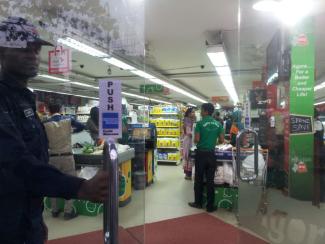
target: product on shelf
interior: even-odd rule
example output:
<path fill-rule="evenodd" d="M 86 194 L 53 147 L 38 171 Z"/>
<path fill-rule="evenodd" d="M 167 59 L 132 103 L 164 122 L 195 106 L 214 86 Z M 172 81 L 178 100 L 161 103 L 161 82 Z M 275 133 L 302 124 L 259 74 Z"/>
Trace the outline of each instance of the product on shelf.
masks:
<path fill-rule="evenodd" d="M 179 142 L 179 138 L 158 138 L 157 141 L 157 147 L 160 148 L 178 148 L 180 144 Z"/>
<path fill-rule="evenodd" d="M 180 155 L 177 151 L 177 153 L 173 153 L 161 152 L 162 153 L 158 153 L 158 160 L 171 161 L 178 161 L 180 159 Z"/>
<path fill-rule="evenodd" d="M 156 124 L 158 138 L 157 141 L 158 156 L 157 154 L 158 161 L 163 161 L 176 163 L 176 164 L 180 162 L 180 149 L 181 121 L 181 117 L 179 107 L 174 105 L 158 105 L 160 106 L 155 106 L 151 108 L 150 113 L 150 123 Z"/>
<path fill-rule="evenodd" d="M 180 136 L 180 130 L 178 129 L 162 128 L 158 128 L 157 131 L 158 136 L 167 136 L 165 137 L 172 136 L 176 137 Z"/>
<path fill-rule="evenodd" d="M 169 105 L 163 105 L 165 106 L 159 105 L 161 106 L 156 106 L 152 107 L 151 111 L 150 112 L 150 113 L 155 114 L 175 114 L 179 112 L 179 111 L 178 107 Z"/>
<path fill-rule="evenodd" d="M 179 127 L 180 125 L 180 120 L 178 119 L 174 119 L 158 118 L 152 118 L 151 120 L 150 118 L 150 123 L 152 123 L 156 125 L 156 127 Z"/>

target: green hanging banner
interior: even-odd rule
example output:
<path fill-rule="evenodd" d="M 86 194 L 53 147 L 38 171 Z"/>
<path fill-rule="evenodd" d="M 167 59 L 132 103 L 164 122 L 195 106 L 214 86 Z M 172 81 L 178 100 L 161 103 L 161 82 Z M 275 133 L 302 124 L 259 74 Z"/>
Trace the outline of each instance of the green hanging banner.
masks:
<path fill-rule="evenodd" d="M 290 93 L 290 134 L 289 147 L 290 153 L 289 176 L 289 193 L 291 197 L 301 200 L 311 200 L 313 193 L 314 149 L 313 123 L 314 103 L 314 86 L 315 54 L 315 40 L 313 30 L 314 24 L 312 19 L 308 19 L 294 28 L 292 35 L 291 66 Z"/>

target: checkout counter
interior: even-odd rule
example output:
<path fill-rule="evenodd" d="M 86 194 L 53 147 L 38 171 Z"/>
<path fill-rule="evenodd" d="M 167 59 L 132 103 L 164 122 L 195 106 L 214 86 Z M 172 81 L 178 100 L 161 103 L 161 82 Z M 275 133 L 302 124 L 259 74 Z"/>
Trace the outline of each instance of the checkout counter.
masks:
<path fill-rule="evenodd" d="M 132 196 L 132 177 L 131 179 L 132 171 L 132 159 L 135 158 L 135 150 L 126 146 L 117 144 L 118 158 L 120 173 L 119 196 L 119 206 L 121 207 L 125 206 L 131 202 Z M 75 161 L 76 169 L 86 170 L 87 168 L 95 173 L 96 168 L 102 168 L 103 162 L 103 156 L 102 151 L 95 151 L 95 153 L 87 154 L 83 153 L 82 147 L 77 149 L 73 149 L 73 152 Z M 103 204 L 94 203 L 89 201 L 79 200 L 74 200 L 74 207 L 80 215 L 89 216 L 95 216 L 103 212 Z M 74 144 L 78 142 L 92 142 L 87 132 L 83 132 L 72 136 L 72 143 Z M 45 197 L 44 202 L 45 209 L 51 209 L 50 199 Z M 64 206 L 64 200 L 59 202 L 59 208 L 63 210 Z"/>

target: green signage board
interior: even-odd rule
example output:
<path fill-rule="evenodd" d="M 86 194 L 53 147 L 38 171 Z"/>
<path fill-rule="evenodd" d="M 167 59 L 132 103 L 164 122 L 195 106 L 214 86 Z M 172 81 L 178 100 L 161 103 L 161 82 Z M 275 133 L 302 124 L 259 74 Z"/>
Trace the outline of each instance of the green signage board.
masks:
<path fill-rule="evenodd" d="M 151 94 L 160 94 L 164 93 L 164 87 L 162 85 L 152 84 L 147 84 L 145 85 L 140 85 L 140 93 Z"/>
<path fill-rule="evenodd" d="M 311 200 L 313 193 L 313 175 L 314 167 L 313 163 L 314 151 L 313 135 L 314 91 L 315 51 L 315 40 L 313 30 L 314 23 L 312 19 L 308 19 L 295 27 L 292 33 L 291 68 L 290 91 L 290 128 L 289 151 L 289 193 L 291 197 L 301 200 Z"/>

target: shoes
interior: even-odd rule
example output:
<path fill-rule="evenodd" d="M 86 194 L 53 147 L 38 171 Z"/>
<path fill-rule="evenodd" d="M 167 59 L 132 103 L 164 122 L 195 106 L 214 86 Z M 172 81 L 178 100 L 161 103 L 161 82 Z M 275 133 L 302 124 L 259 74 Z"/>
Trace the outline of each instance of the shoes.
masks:
<path fill-rule="evenodd" d="M 189 206 L 193 208 L 202 209 L 202 205 L 198 204 L 194 202 L 192 202 L 188 203 Z"/>
<path fill-rule="evenodd" d="M 72 213 L 64 213 L 64 219 L 66 220 L 70 220 L 77 217 L 78 215 L 78 213 L 74 211 L 70 212 Z"/>
<path fill-rule="evenodd" d="M 192 180 L 192 177 L 190 176 L 185 176 L 185 180 Z"/>
<path fill-rule="evenodd" d="M 57 210 L 59 211 L 52 211 L 52 217 L 55 218 L 59 217 L 59 216 L 61 212 L 61 210 Z"/>
<path fill-rule="evenodd" d="M 218 210 L 218 207 L 214 207 L 210 208 L 207 208 L 206 212 L 207 211 L 209 213 L 211 213 Z"/>

